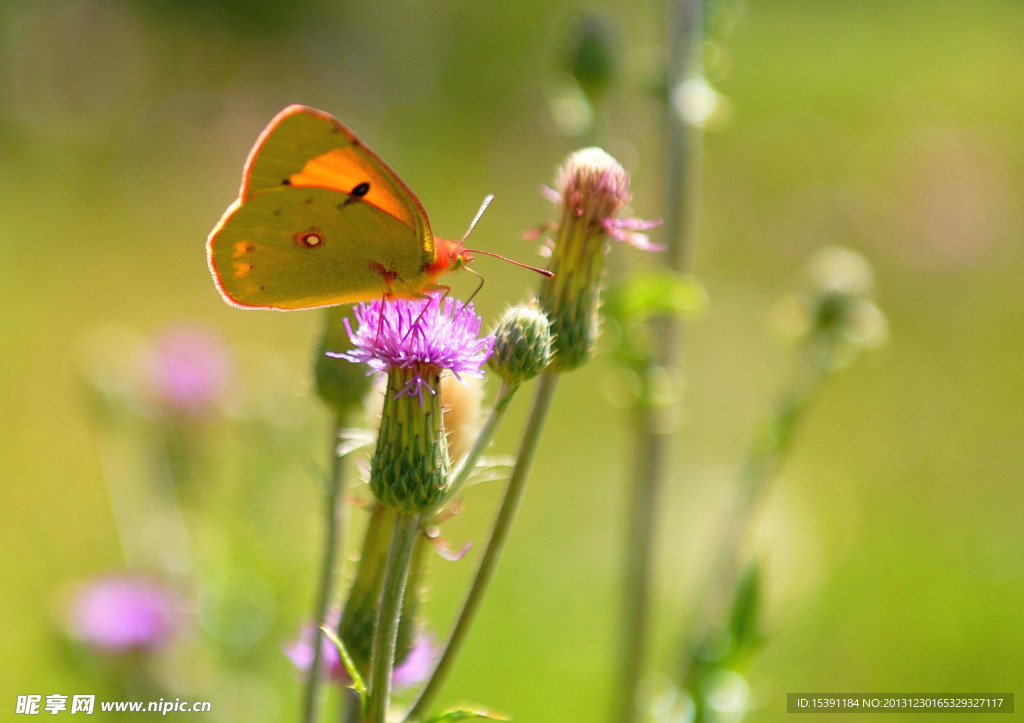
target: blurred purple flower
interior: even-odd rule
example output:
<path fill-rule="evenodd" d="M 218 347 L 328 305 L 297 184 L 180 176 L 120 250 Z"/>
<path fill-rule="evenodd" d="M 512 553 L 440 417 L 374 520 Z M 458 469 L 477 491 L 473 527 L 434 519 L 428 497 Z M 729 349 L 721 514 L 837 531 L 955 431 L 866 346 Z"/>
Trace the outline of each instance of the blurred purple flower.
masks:
<path fill-rule="evenodd" d="M 433 638 L 422 632 L 412 647 L 402 661 L 395 666 L 393 673 L 393 682 L 396 687 L 408 688 L 427 679 L 432 671 L 437 658 L 437 650 Z"/>
<path fill-rule="evenodd" d="M 436 292 L 427 299 L 392 299 L 357 305 L 353 311 L 359 327 L 354 333 L 347 319 L 345 324 L 355 349 L 346 353 L 326 352 L 330 356 L 369 365 L 372 371 L 381 372 L 394 368 L 413 370 L 412 378 L 398 394 L 423 397 L 424 386 L 432 394 L 439 392 L 425 382 L 426 368 L 449 370 L 461 380 L 463 375 L 479 377 L 483 375 L 482 366 L 492 351 L 493 336 L 478 338 L 482 319 L 475 314 L 472 304 L 461 304 Z"/>
<path fill-rule="evenodd" d="M 85 584 L 77 590 L 71 602 L 69 614 L 69 631 L 73 637 L 90 646 L 105 652 L 119 652 L 133 650 L 149 650 L 167 643 L 180 629 L 180 599 L 162 584 L 148 578 L 125 575 L 113 575 L 100 578 Z"/>
<path fill-rule="evenodd" d="M 160 408 L 174 415 L 196 417 L 210 413 L 224 398 L 233 369 L 231 357 L 225 344 L 211 332 L 200 327 L 183 325 L 166 329 L 153 343 L 146 370 L 150 391 Z"/>
<path fill-rule="evenodd" d="M 437 653 L 436 647 L 432 636 L 422 633 L 417 636 L 416 641 L 403 660 L 396 664 L 393 674 L 393 682 L 398 687 L 410 687 L 426 679 L 433 667 Z M 300 671 L 308 672 L 312 665 L 314 652 L 313 641 L 316 629 L 312 623 L 306 623 L 302 627 L 297 638 L 286 644 L 283 648 L 285 654 Z M 324 636 L 321 641 L 321 666 L 325 676 L 336 681 L 347 681 L 348 675 L 337 649 L 333 642 Z M 334 611 L 328 615 L 327 624 L 333 628 L 337 628 L 340 612 Z"/>

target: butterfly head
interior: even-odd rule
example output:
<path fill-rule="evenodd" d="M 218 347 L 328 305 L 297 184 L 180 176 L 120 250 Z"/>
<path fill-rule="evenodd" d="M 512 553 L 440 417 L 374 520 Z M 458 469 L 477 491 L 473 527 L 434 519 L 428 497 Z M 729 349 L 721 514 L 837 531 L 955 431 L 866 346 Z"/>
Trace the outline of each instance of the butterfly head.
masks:
<path fill-rule="evenodd" d="M 466 250 L 462 241 L 450 241 L 434 237 L 435 241 L 437 254 L 434 262 L 426 267 L 426 273 L 434 279 L 443 273 L 456 271 L 465 267 L 473 258 L 470 252 Z"/>
<path fill-rule="evenodd" d="M 449 270 L 452 271 L 458 270 L 468 265 L 473 259 L 473 257 L 469 250 L 466 249 L 460 245 L 458 252 L 454 254 L 450 257 L 450 265 Z"/>

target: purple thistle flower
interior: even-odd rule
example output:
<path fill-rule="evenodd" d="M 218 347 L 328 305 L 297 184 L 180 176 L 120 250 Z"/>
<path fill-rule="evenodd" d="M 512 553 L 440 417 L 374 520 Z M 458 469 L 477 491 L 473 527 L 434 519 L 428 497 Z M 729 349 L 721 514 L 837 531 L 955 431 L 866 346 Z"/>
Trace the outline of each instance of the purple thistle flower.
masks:
<path fill-rule="evenodd" d="M 304 672 L 308 672 L 312 665 L 314 657 L 314 647 L 313 642 L 317 629 L 312 622 L 306 622 L 302 626 L 297 637 L 283 646 L 283 652 L 297 669 Z M 341 679 L 347 676 L 338 651 L 331 640 L 324 635 L 321 639 L 321 671 L 328 677 L 332 679 Z M 339 614 L 335 611 L 328 615 L 327 624 L 333 627 L 337 625 Z"/>
<path fill-rule="evenodd" d="M 393 683 L 398 687 L 408 688 L 426 679 L 430 673 L 437 658 L 437 649 L 432 635 L 420 632 L 412 647 L 402 660 L 396 664 L 393 673 Z M 317 629 L 310 621 L 302 626 L 298 636 L 283 647 L 283 651 L 295 667 L 304 673 L 308 673 L 312 665 L 314 654 L 313 641 Z M 331 640 L 324 635 L 321 640 L 321 669 L 325 677 L 335 681 L 347 681 L 349 677 L 337 648 Z M 337 627 L 340 616 L 338 609 L 328 614 L 327 624 L 332 627 Z"/>
<path fill-rule="evenodd" d="M 69 617 L 69 629 L 72 636 L 92 647 L 107 652 L 120 652 L 132 650 L 150 650 L 167 642 L 180 627 L 180 600 L 169 590 L 154 580 L 127 575 L 115 575 L 98 579 L 86 584 L 76 592 L 71 602 Z"/>
<path fill-rule="evenodd" d="M 426 299 L 385 299 L 357 305 L 353 312 L 359 327 L 354 333 L 347 319 L 345 324 L 355 349 L 345 353 L 326 352 L 330 356 L 368 365 L 373 372 L 386 372 L 391 369 L 412 370 L 411 378 L 397 395 L 419 396 L 422 404 L 424 397 L 424 388 L 435 395 L 439 392 L 426 382 L 427 371 L 449 370 L 461 381 L 464 376 L 479 377 L 483 375 L 482 367 L 491 352 L 494 340 L 492 335 L 479 338 L 482 321 L 471 304 L 463 304 L 436 292 Z"/>
<path fill-rule="evenodd" d="M 150 392 L 158 406 L 171 414 L 189 417 L 201 417 L 213 411 L 224 398 L 233 372 L 233 365 L 228 350 L 220 338 L 203 327 L 182 325 L 166 329 L 154 342 L 148 359 L 147 372 Z"/>

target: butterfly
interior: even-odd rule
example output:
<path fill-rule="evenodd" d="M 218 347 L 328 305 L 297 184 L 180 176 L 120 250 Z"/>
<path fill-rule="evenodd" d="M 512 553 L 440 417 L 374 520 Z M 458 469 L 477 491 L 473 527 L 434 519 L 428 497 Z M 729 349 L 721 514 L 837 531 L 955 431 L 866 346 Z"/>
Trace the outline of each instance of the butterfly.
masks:
<path fill-rule="evenodd" d="M 301 105 L 292 105 L 278 113 L 259 137 L 246 162 L 239 196 L 210 234 L 207 244 L 207 260 L 216 285 L 226 302 L 241 308 L 290 310 L 305 309 L 391 297 L 414 298 L 444 286 L 436 282 L 441 275 L 464 267 L 473 257 L 462 241 L 449 241 L 435 237 L 420 201 L 391 168 L 359 141 L 349 129 L 328 113 Z"/>

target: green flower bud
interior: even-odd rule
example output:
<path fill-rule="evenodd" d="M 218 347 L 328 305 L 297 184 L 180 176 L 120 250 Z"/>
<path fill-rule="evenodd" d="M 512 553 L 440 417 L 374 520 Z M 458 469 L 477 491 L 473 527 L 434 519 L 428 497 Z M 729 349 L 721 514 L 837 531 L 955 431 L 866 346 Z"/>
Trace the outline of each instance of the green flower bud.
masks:
<path fill-rule="evenodd" d="M 440 368 L 424 365 L 417 365 L 409 368 L 394 367 L 388 371 L 388 381 L 375 453 L 372 461 L 370 483 L 371 492 L 384 504 L 406 512 L 424 512 L 439 502 L 449 486 L 449 456 L 446 436 L 444 432 L 440 388 Z M 414 396 L 405 392 L 414 381 L 439 392 Z"/>
<path fill-rule="evenodd" d="M 331 307 L 325 310 L 324 324 L 314 362 L 314 374 L 315 388 L 318 395 L 336 414 L 343 415 L 359 407 L 372 384 L 372 378 L 366 374 L 365 370 L 342 359 L 329 357 L 326 352 L 345 347 L 349 342 L 349 336 L 345 326 L 345 318 L 352 318 L 352 307 L 348 305 Z"/>
<path fill-rule="evenodd" d="M 861 255 L 848 249 L 836 247 L 826 247 L 815 253 L 809 264 L 810 285 L 804 294 L 787 296 L 776 308 L 777 327 L 788 337 L 820 347 L 826 354 L 828 368 L 839 369 L 849 363 L 861 350 L 874 348 L 884 344 L 888 336 L 888 327 L 885 315 L 871 298 L 874 291 L 873 271 L 868 261 Z"/>
<path fill-rule="evenodd" d="M 452 461 L 457 461 L 469 450 L 479 433 L 482 422 L 480 411 L 483 393 L 482 380 L 475 377 L 458 378 L 453 375 L 444 375 L 441 381 L 441 395 L 444 402 L 444 427 L 447 437 L 449 456 Z"/>
<path fill-rule="evenodd" d="M 817 252 L 811 260 L 810 271 L 813 298 L 809 334 L 827 340 L 834 348 L 835 363 L 840 366 L 854 356 L 857 350 L 881 346 L 887 337 L 887 326 L 885 317 L 872 300 L 874 289 L 874 275 L 870 263 L 861 255 L 851 250 L 838 247 L 827 247 Z"/>
<path fill-rule="evenodd" d="M 509 385 L 517 385 L 534 377 L 544 370 L 550 361 L 552 350 L 552 337 L 549 320 L 542 310 L 532 305 L 522 305 L 507 309 L 493 331 L 495 339 L 492 354 L 488 361 L 489 366 Z"/>

